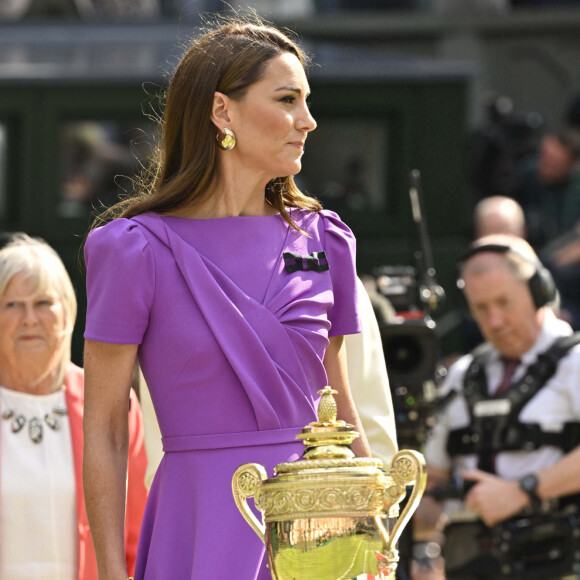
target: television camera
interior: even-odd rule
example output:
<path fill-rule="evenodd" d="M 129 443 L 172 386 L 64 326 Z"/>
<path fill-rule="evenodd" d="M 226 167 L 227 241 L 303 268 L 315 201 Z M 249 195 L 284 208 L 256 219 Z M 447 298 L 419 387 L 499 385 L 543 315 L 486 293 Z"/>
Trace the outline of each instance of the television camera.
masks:
<path fill-rule="evenodd" d="M 413 170 L 410 175 L 410 195 L 413 218 L 419 229 L 421 249 L 414 254 L 420 268 L 408 265 L 398 266 L 379 266 L 372 272 L 378 294 L 388 299 L 396 313 L 394 319 L 386 320 L 378 316 L 383 348 L 394 406 L 399 447 L 420 450 L 426 440 L 428 431 L 434 423 L 437 410 L 444 404 L 437 394 L 437 386 L 446 374 L 445 368 L 438 364 L 439 352 L 436 330 L 436 324 L 431 315 L 445 297 L 442 287 L 436 283 L 426 223 L 423 218 L 419 170 Z"/>

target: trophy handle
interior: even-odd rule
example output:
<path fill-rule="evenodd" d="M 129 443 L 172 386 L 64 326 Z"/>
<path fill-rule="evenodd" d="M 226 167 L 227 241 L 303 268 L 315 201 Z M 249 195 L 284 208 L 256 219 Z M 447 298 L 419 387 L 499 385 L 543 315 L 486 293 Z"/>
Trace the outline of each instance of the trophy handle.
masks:
<path fill-rule="evenodd" d="M 397 520 L 390 534 L 388 534 L 381 522 L 381 533 L 386 542 L 386 552 L 389 553 L 396 545 L 403 530 L 418 506 L 426 486 L 427 477 L 425 461 L 423 455 L 414 450 L 409 450 L 405 449 L 397 452 L 391 461 L 390 468 L 390 475 L 396 484 L 404 488 L 410 483 L 414 484 L 411 494 L 408 501 Z"/>
<path fill-rule="evenodd" d="M 247 503 L 247 498 L 254 497 L 258 492 L 262 484 L 267 478 L 267 473 L 262 465 L 254 463 L 248 463 L 240 466 L 235 472 L 232 479 L 232 491 L 236 505 L 243 517 L 263 542 L 265 545 L 265 527 L 264 523 L 259 521 Z"/>

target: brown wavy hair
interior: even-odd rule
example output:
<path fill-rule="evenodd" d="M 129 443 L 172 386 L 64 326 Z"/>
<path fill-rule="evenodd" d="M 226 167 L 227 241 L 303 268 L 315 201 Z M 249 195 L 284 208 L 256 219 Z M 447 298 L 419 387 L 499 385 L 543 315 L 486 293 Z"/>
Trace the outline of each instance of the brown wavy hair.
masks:
<path fill-rule="evenodd" d="M 250 21 L 237 17 L 223 17 L 207 28 L 205 33 L 192 41 L 174 72 L 166 93 L 163 116 L 160 120 L 160 141 L 151 160 L 134 182 L 135 193 L 119 202 L 96 218 L 94 226 L 118 217 L 128 218 L 147 212 L 163 213 L 202 201 L 219 172 L 216 135 L 216 128 L 209 118 L 216 90 L 234 99 L 242 99 L 250 86 L 261 79 L 268 61 L 284 53 L 294 54 L 306 69 L 309 58 L 288 35 L 254 16 Z M 287 208 L 294 207 L 318 211 L 322 207 L 317 200 L 302 193 L 296 185 L 292 175 L 271 180 L 265 187 L 265 197 L 294 229 L 299 229 L 290 217 Z"/>

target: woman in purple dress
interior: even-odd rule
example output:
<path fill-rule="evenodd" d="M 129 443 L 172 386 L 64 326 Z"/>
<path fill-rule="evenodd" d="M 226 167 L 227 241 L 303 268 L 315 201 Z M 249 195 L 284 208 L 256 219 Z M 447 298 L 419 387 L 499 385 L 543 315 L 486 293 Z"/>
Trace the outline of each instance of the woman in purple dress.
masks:
<path fill-rule="evenodd" d="M 135 578 L 139 580 L 270 579 L 261 542 L 239 514 L 231 492 L 231 477 L 240 464 L 257 461 L 271 472 L 275 464 L 299 458 L 303 444 L 294 438 L 303 426 L 316 419 L 317 391 L 328 383 L 338 390 L 339 415 L 362 433 L 353 448 L 358 455 L 370 455 L 350 393 L 345 371 L 342 336 L 358 332 L 354 237 L 338 217 L 298 190 L 292 176 L 299 172 L 307 134 L 317 126 L 306 104 L 309 93 L 304 54 L 290 38 L 270 26 L 233 19 L 219 24 L 192 43 L 177 68 L 167 92 L 158 161 L 152 166 L 144 193 L 115 207 L 115 219 L 91 232 L 85 246 L 88 303 L 85 357 L 86 393 L 85 428 L 85 497 L 102 580 L 126 580 L 123 527 L 127 449 L 126 401 L 136 356 L 147 381 L 162 434 L 164 456 L 152 485 L 140 536 Z"/>

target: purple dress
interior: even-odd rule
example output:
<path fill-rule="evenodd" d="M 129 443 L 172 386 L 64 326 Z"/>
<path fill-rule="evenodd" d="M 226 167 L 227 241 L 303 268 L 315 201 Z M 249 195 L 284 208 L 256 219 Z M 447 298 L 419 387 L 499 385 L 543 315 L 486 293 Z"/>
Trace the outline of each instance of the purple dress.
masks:
<path fill-rule="evenodd" d="M 232 473 L 244 462 L 262 463 L 271 477 L 275 464 L 300 458 L 304 445 L 294 437 L 303 426 L 316 419 L 317 391 L 328 382 L 322 362 L 329 336 L 360 332 L 356 304 L 355 242 L 351 232 L 332 211 L 316 213 L 294 209 L 291 215 L 308 236 L 290 228 L 280 215 L 197 220 L 146 214 L 130 219 L 119 219 L 91 232 L 85 247 L 88 307 L 85 337 L 90 340 L 120 344 L 139 344 L 138 356 L 158 418 L 165 453 L 152 485 L 141 530 L 135 580 L 269 579 L 263 545 L 236 508 L 231 489 Z"/>

